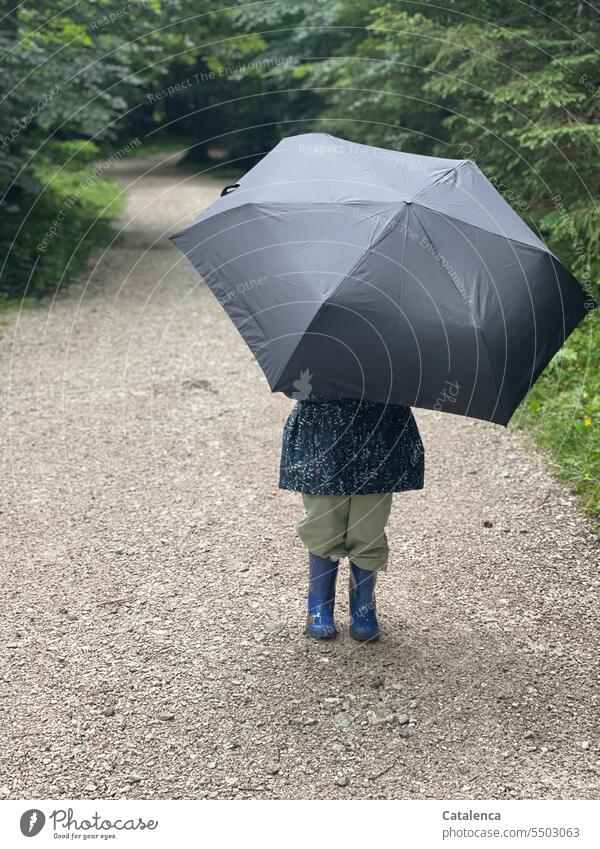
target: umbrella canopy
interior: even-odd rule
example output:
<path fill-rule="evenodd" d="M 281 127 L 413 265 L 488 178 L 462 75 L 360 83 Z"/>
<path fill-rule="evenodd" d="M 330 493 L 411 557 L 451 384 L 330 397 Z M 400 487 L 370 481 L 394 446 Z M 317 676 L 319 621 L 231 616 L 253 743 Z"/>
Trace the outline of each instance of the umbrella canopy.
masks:
<path fill-rule="evenodd" d="M 222 304 L 260 364 L 272 389 L 291 395 L 308 387 L 319 396 L 355 398 L 436 409 L 506 424 L 528 389 L 594 303 L 586 292 L 494 188 L 473 161 L 427 157 L 352 143 L 326 134 L 304 134 L 284 139 L 229 191 L 172 238 L 198 271 Z"/>

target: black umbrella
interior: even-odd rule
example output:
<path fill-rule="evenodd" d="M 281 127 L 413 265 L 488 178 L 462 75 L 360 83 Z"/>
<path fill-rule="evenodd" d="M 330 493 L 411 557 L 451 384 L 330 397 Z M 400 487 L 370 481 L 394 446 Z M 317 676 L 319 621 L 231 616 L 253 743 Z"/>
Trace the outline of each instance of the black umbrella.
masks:
<path fill-rule="evenodd" d="M 356 398 L 437 409 L 506 424 L 528 389 L 595 302 L 494 188 L 473 161 L 433 158 L 360 145 L 323 134 L 307 134 L 286 138 L 184 230 L 172 236 L 222 304 L 261 365 L 272 390 L 293 395 L 298 386 L 310 386 L 318 396 Z"/>

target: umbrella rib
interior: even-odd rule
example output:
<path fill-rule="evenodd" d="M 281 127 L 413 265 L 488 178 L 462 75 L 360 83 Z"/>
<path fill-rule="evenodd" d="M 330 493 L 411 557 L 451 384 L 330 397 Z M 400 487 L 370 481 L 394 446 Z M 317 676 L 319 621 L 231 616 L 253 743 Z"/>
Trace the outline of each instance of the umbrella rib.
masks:
<path fill-rule="evenodd" d="M 342 278 L 324 297 L 322 301 L 308 325 L 291 352 L 286 362 L 278 374 L 274 382 L 274 387 L 277 387 L 278 382 L 288 367 L 304 337 L 310 330 L 310 329 L 319 315 L 323 307 L 333 295 L 335 295 L 346 280 L 353 276 L 354 272 L 360 264 L 366 254 L 374 249 L 388 234 L 395 223 L 398 215 L 404 209 L 406 204 L 402 203 L 398 213 L 393 215 L 388 223 L 378 237 L 371 243 L 366 248 L 352 267 Z"/>
<path fill-rule="evenodd" d="M 478 332 L 482 341 L 482 347 L 484 348 L 493 380 L 497 395 L 497 405 L 501 415 L 505 416 L 505 412 L 502 403 L 500 390 L 498 386 L 496 374 L 493 366 L 483 328 L 478 323 L 474 313 L 468 300 L 453 279 L 441 260 L 441 257 L 435 244 L 417 213 L 416 208 L 414 208 L 414 213 L 425 235 L 434 249 L 434 254 L 441 267 L 453 285 L 459 293 L 472 318 L 474 327 Z"/>
<path fill-rule="evenodd" d="M 378 177 L 360 161 L 355 159 L 346 151 L 342 147 L 341 152 L 347 158 L 356 166 L 367 173 L 381 185 L 385 187 L 388 190 L 400 195 L 402 194 Z M 324 134 L 335 143 L 340 140 L 335 138 L 328 133 Z M 404 194 L 403 200 L 406 196 Z"/>
<path fill-rule="evenodd" d="M 411 200 L 414 201 L 416 197 L 423 192 L 428 190 L 432 188 L 447 178 L 451 174 L 470 160 L 463 160 L 457 165 L 453 166 L 446 171 L 437 178 L 430 184 L 424 186 L 420 189 L 412 196 Z"/>
<path fill-rule="evenodd" d="M 537 245 L 516 238 L 503 233 L 499 233 L 485 226 L 480 223 L 474 224 L 458 216 L 451 213 L 434 208 L 422 200 L 418 200 L 415 204 L 428 210 L 433 213 L 455 221 L 461 224 L 476 228 L 491 235 L 499 237 L 527 248 L 537 250 L 541 252 L 544 251 L 553 256 L 560 262 L 545 244 Z"/>
<path fill-rule="evenodd" d="M 295 252 L 296 252 L 300 249 L 319 242 L 327 241 L 333 236 L 354 225 L 357 221 L 352 221 L 351 223 L 319 235 L 313 238 L 296 244 Z M 363 223 L 373 218 L 381 215 L 382 210 L 381 208 L 382 204 L 376 203 L 377 208 L 376 211 L 360 219 L 360 222 Z M 342 206 L 346 206 L 349 204 L 339 204 Z M 263 205 L 268 208 L 268 203 Z M 386 206 L 390 206 L 392 204 L 386 204 Z M 371 245 L 366 249 L 370 249 Z"/>
<path fill-rule="evenodd" d="M 365 255 L 375 249 L 378 244 L 387 236 L 395 224 L 400 213 L 404 211 L 406 205 L 403 201 L 397 211 L 392 216 L 377 238 L 366 247 L 355 264 L 352 267 L 324 298 L 324 303 L 328 301 L 333 294 L 334 296 L 344 282 L 353 276 L 354 272 L 364 258 Z"/>

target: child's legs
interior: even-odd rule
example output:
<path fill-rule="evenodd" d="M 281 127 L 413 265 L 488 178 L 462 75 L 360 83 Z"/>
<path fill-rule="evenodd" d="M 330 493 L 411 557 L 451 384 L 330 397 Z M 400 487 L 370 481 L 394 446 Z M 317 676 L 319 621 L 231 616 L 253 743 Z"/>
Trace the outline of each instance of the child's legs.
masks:
<path fill-rule="evenodd" d="M 302 542 L 311 553 L 336 560 L 345 555 L 345 542 L 350 506 L 350 496 L 315 495 L 302 493 L 306 517 L 298 523 L 296 529 Z"/>
<path fill-rule="evenodd" d="M 359 568 L 374 571 L 386 570 L 388 561 L 389 549 L 385 529 L 390 514 L 392 503 L 392 494 L 380 494 L 356 495 L 351 496 L 347 530 L 346 535 L 346 551 L 348 556 Z"/>

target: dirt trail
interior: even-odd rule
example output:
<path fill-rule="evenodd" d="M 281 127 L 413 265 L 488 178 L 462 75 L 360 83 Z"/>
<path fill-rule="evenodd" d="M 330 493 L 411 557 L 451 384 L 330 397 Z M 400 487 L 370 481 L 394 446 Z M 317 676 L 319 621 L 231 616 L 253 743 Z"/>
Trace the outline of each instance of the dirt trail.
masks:
<path fill-rule="evenodd" d="M 0 342 L 1 373 L 0 634 L 0 797 L 199 798 L 245 797 L 596 798 L 600 795 L 599 547 L 591 527 L 564 489 L 546 472 L 544 458 L 522 437 L 482 423 L 416 410 L 426 449 L 427 481 L 424 491 L 396 497 L 391 526 L 392 562 L 377 591 L 383 641 L 363 648 L 348 639 L 343 570 L 338 605 L 343 634 L 335 644 L 310 644 L 302 634 L 306 584 L 305 555 L 294 533 L 301 498 L 276 489 L 281 430 L 291 402 L 270 394 L 260 371 L 224 312 L 166 236 L 219 194 L 223 181 L 185 175 L 159 158 L 119 162 L 112 172 L 129 188 L 122 232 L 85 279 L 52 302 L 14 317 Z"/>

